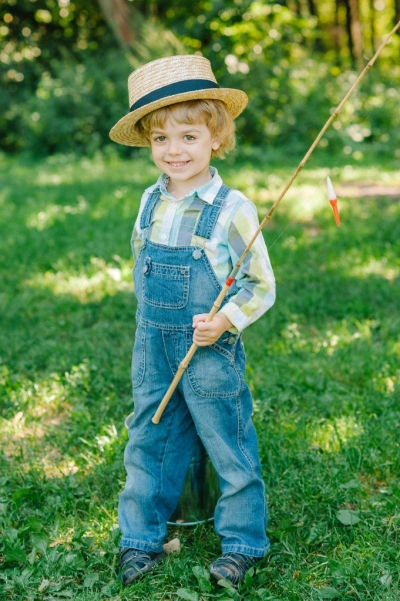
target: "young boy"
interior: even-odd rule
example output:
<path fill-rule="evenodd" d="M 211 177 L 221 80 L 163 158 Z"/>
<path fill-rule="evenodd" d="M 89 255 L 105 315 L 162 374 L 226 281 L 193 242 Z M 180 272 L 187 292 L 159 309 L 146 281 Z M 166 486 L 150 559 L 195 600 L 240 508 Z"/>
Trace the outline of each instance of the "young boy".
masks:
<path fill-rule="evenodd" d="M 210 161 L 213 156 L 221 157 L 234 147 L 234 120 L 247 105 L 247 96 L 240 90 L 219 88 L 207 59 L 199 56 L 176 56 L 154 61 L 136 70 L 129 78 L 130 112 L 113 127 L 109 135 L 115 142 L 135 146 L 150 146 L 153 160 L 161 172 L 158 181 L 144 192 L 132 239 L 135 293 L 138 302 L 137 325 L 132 365 L 135 412 L 125 453 L 127 480 L 119 501 L 119 522 L 122 534 L 120 554 L 120 578 L 126 586 L 153 568 L 163 557 L 163 543 L 167 533 L 167 522 L 177 506 L 197 438 L 201 439 L 219 476 L 221 495 L 215 511 L 215 528 L 222 542 L 222 556 L 209 567 L 215 581 L 225 578 L 236 585 L 243 580 L 246 572 L 267 553 L 269 546 L 266 530 L 267 511 L 255 430 L 251 419 L 252 405 L 251 395 L 245 380 L 245 357 L 240 332 L 271 307 L 275 299 L 274 278 L 265 244 L 260 234 L 242 266 L 220 310 L 209 323 L 205 319 L 227 278 L 258 226 L 256 207 L 239 192 L 226 187 Z M 182 360 L 193 342 L 200 347 L 191 360 L 158 425 L 153 424 L 151 420 Z"/>

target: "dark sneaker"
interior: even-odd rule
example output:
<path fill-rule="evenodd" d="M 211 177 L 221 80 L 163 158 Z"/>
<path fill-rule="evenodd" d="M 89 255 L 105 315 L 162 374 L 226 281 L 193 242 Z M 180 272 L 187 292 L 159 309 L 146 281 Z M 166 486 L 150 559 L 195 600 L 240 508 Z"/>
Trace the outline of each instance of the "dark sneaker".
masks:
<path fill-rule="evenodd" d="M 248 556 L 232 552 L 223 555 L 210 565 L 209 570 L 213 578 L 217 581 L 224 579 L 230 582 L 235 587 L 241 582 L 243 582 L 245 575 L 260 559 L 260 558 Z"/>
<path fill-rule="evenodd" d="M 152 552 L 148 552 L 131 548 L 121 547 L 120 552 L 119 578 L 124 586 L 128 586 L 136 580 L 150 571 L 164 558 L 165 554 L 164 552 L 158 553 Z"/>

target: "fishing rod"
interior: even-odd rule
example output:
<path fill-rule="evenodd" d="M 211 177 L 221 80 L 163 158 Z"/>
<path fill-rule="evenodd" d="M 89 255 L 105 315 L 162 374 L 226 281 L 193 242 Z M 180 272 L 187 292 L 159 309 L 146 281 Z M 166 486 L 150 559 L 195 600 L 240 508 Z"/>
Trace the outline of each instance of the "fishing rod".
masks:
<path fill-rule="evenodd" d="M 340 113 L 344 105 L 358 86 L 366 74 L 374 64 L 381 51 L 388 43 L 393 35 L 400 27 L 400 20 L 382 43 L 372 58 L 367 64 L 354 83 L 324 125 L 285 187 L 264 218 L 245 249 L 243 253 L 231 271 L 222 289 L 214 303 L 205 321 L 207 322 L 211 321 L 220 308 L 225 297 L 234 281 L 237 274 L 244 260 L 256 239 L 266 224 L 268 223 L 277 207 L 288 191 L 296 178 L 307 162 L 309 158 L 326 131 L 334 120 Z M 193 343 L 185 357 L 181 362 L 175 375 L 167 391 L 155 413 L 152 419 L 153 424 L 158 424 L 165 409 L 185 371 L 190 361 L 198 348 L 197 344 Z"/>

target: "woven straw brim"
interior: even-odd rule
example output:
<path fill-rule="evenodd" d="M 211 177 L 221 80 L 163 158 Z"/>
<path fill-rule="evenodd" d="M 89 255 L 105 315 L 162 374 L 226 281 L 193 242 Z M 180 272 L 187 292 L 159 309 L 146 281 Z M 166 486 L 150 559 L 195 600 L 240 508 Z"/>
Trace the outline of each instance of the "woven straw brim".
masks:
<path fill-rule="evenodd" d="M 116 123 L 109 133 L 110 138 L 114 141 L 123 145 L 144 147 L 149 145 L 148 140 L 137 132 L 134 125 L 144 116 L 157 109 L 170 105 L 190 100 L 201 99 L 208 99 L 221 100 L 225 104 L 230 115 L 234 119 L 243 111 L 248 102 L 248 97 L 243 91 L 235 89 L 225 88 L 213 88 L 182 93 L 165 97 L 149 104 L 126 115 Z"/>

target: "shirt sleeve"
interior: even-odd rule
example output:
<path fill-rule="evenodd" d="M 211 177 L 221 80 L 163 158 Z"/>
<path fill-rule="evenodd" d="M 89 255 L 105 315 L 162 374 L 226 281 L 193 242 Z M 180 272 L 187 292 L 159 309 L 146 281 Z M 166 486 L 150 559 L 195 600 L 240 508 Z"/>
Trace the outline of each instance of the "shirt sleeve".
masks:
<path fill-rule="evenodd" d="M 148 197 L 148 193 L 149 192 L 145 191 L 141 199 L 138 216 L 135 222 L 131 238 L 131 247 L 133 258 L 133 266 L 135 265 L 141 249 L 141 245 L 143 236 L 143 233 L 140 227 L 140 220 L 143 209 Z M 133 290 L 134 288 L 134 280 L 133 282 Z"/>
<path fill-rule="evenodd" d="M 140 251 L 142 237 L 142 233 L 140 230 L 139 221 L 138 219 L 135 223 L 131 239 L 131 246 L 134 263 L 135 264 Z"/>
<path fill-rule="evenodd" d="M 235 329 L 240 332 L 260 317 L 274 304 L 276 295 L 275 288 L 275 280 L 266 245 L 261 232 L 256 239 L 243 262 L 235 279 L 238 290 L 223 307 L 220 311 L 231 321 Z M 234 215 L 228 227 L 228 248 L 234 266 L 238 261 L 259 226 L 256 206 L 248 200 L 241 204 L 238 210 Z"/>
<path fill-rule="evenodd" d="M 135 264 L 137 260 L 138 256 L 140 252 L 143 233 L 140 227 L 140 223 L 141 217 L 143 210 L 148 198 L 149 193 L 147 189 L 143 194 L 140 203 L 138 215 L 135 222 L 131 238 L 131 246 L 134 263 Z"/>

